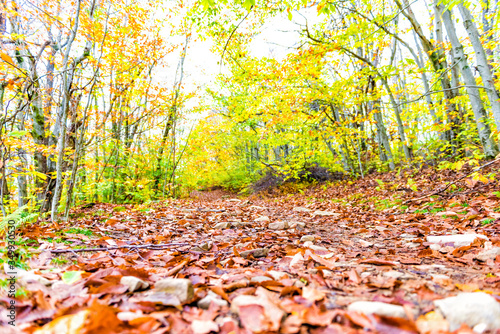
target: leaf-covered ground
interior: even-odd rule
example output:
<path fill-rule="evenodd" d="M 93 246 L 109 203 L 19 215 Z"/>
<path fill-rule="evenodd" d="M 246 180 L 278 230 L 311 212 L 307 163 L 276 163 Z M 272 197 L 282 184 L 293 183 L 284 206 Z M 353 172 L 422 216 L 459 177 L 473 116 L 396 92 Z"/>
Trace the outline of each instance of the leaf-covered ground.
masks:
<path fill-rule="evenodd" d="M 32 225 L 24 229 L 18 238 L 33 255 L 27 262 L 31 271 L 19 273 L 16 327 L 8 326 L 6 319 L 8 299 L 4 288 L 0 300 L 2 332 L 71 333 L 247 333 L 255 332 L 306 333 L 445 333 L 452 331 L 463 333 L 488 332 L 488 326 L 467 322 L 457 329 L 450 316 L 437 310 L 434 301 L 457 295 L 462 292 L 482 292 L 500 300 L 500 256 L 495 253 L 500 245 L 500 190 L 498 179 L 485 183 L 466 178 L 441 194 L 413 201 L 457 179 L 467 172 L 418 172 L 410 179 L 395 174 L 373 175 L 359 181 L 315 186 L 299 192 L 241 198 L 214 193 L 210 194 L 199 193 L 199 198 L 172 201 L 140 206 L 123 206 L 100 204 L 74 211 L 69 223 Z M 383 302 L 384 310 L 371 313 L 370 306 L 358 301 Z M 462 239 L 435 241 L 432 236 L 463 235 Z"/>

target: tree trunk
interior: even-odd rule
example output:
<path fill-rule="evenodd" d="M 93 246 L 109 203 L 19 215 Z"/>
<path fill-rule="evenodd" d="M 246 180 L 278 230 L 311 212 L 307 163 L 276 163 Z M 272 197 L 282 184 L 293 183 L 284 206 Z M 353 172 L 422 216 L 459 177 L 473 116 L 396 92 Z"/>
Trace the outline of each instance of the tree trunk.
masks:
<path fill-rule="evenodd" d="M 384 125 L 382 113 L 379 109 L 381 102 L 379 98 L 373 102 L 372 112 L 377 130 L 377 136 L 380 141 L 379 144 L 383 146 L 385 150 L 385 154 L 386 154 L 389 161 L 389 166 L 391 170 L 395 170 L 395 166 L 391 148 L 390 145 L 389 139 L 387 135 L 387 131 Z M 371 87 L 370 91 L 374 95 L 376 84 L 374 79 L 370 78 L 371 84 L 370 82 Z"/>
<path fill-rule="evenodd" d="M 436 47 L 424 34 L 423 30 L 411 8 L 408 0 L 403 0 L 404 5 L 398 0 L 394 0 L 401 12 L 409 21 L 420 40 L 425 53 L 428 57 L 435 72 L 440 74 L 440 80 L 442 89 L 445 97 L 445 101 L 447 109 L 447 116 L 448 120 L 451 124 L 451 128 L 447 133 L 447 140 L 451 142 L 453 147 L 456 147 L 457 143 L 455 141 L 456 134 L 458 131 L 459 122 L 456 116 L 457 106 L 451 102 L 455 97 L 452 91 L 449 77 L 445 73 L 447 69 L 446 57 L 441 47 Z M 439 27 L 439 22 L 436 22 L 436 26 Z"/>
<path fill-rule="evenodd" d="M 486 93 L 490 103 L 497 130 L 500 130 L 500 98 L 494 84 L 493 76 L 488 63 L 486 53 L 480 40 L 478 31 L 473 21 L 472 15 L 469 11 L 463 4 L 459 4 L 458 7 L 462 17 L 464 26 L 469 36 L 476 56 L 476 67 L 480 74 L 483 82 L 483 85 L 486 89 Z"/>
<path fill-rule="evenodd" d="M 433 101 L 430 92 L 429 80 L 425 71 L 425 65 L 423 57 L 421 48 L 416 35 L 413 30 L 413 34 L 418 54 L 416 61 L 421 71 L 421 77 L 425 92 L 425 98 L 432 118 L 435 125 L 436 124 L 441 125 L 442 121 L 436 114 Z M 441 133 L 437 134 L 442 138 Z"/>
<path fill-rule="evenodd" d="M 56 137 L 58 138 L 57 146 L 58 150 L 57 166 L 56 171 L 56 179 L 53 200 L 52 198 L 51 217 L 52 221 L 54 221 L 56 217 L 58 207 L 62 192 L 62 175 L 64 162 L 63 160 L 64 156 L 66 132 L 66 123 L 72 92 L 72 86 L 76 68 L 83 60 L 89 56 L 92 41 L 88 40 L 87 41 L 81 56 L 73 60 L 71 66 L 68 66 L 69 56 L 73 42 L 74 42 L 79 25 L 80 15 L 82 0 L 78 0 L 76 9 L 74 25 L 73 24 L 71 35 L 68 40 L 63 60 L 63 66 L 62 71 L 63 75 L 62 100 L 58 115 L 56 121 L 56 128 L 59 127 L 59 132 Z M 90 17 L 92 18 L 95 7 L 95 0 L 91 3 L 90 12 Z"/>
<path fill-rule="evenodd" d="M 412 157 L 411 150 L 407 144 L 407 142 L 403 123 L 402 122 L 400 110 L 398 103 L 397 103 L 385 77 L 381 76 L 380 79 L 387 92 L 396 117 L 396 119 L 398 126 L 398 132 L 402 143 L 405 156 L 408 161 L 411 161 Z"/>
<path fill-rule="evenodd" d="M 493 41 L 495 40 L 495 30 L 494 30 L 496 14 L 498 4 L 498 0 L 484 0 L 480 2 L 483 6 L 482 15 L 483 29 L 484 35 L 488 44 L 493 45 Z M 490 58 L 488 62 L 488 67 L 493 71 L 493 64 L 491 63 L 494 57 L 494 50 L 491 48 L 486 48 L 487 58 Z M 497 76 L 493 73 L 494 78 L 497 79 Z"/>
<path fill-rule="evenodd" d="M 184 63 L 190 38 L 189 34 L 187 34 L 185 39 L 184 46 L 184 50 L 179 61 L 177 70 L 179 71 L 179 79 L 175 82 L 174 87 L 174 96 L 172 104 L 165 127 L 163 133 L 158 153 L 157 160 L 156 168 L 154 172 L 154 182 L 153 189 L 159 192 L 159 184 L 161 177 L 161 164 L 163 160 L 164 146 L 169 134 L 173 127 L 176 119 L 178 106 L 178 100 L 180 95 L 181 87 L 184 75 Z"/>
<path fill-rule="evenodd" d="M 457 63 L 465 83 L 466 88 L 474 115 L 479 137 L 484 150 L 485 155 L 488 157 L 495 157 L 498 152 L 495 142 L 491 139 L 491 130 L 487 122 L 487 115 L 482 102 L 473 73 L 467 62 L 462 45 L 458 39 L 450 10 L 444 10 L 444 6 L 438 4 L 437 7 L 442 12 L 442 16 L 447 33 L 451 43 L 455 62 Z"/>

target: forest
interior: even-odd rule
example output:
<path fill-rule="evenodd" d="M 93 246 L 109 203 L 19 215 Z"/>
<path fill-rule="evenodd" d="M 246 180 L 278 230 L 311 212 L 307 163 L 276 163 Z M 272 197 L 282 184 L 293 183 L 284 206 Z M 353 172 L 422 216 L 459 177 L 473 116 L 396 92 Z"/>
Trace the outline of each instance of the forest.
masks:
<path fill-rule="evenodd" d="M 136 0 L 0 0 L 0 264 L 0 328 L 2 333 L 397 333 L 500 333 L 500 12 L 498 0 Z"/>

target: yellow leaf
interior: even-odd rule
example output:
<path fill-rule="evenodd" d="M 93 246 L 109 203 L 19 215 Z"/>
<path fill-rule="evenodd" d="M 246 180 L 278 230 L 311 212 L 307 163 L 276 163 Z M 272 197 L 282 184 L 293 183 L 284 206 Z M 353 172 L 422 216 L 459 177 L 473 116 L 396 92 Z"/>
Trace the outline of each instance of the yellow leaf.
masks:
<path fill-rule="evenodd" d="M 34 174 L 44 180 L 46 180 L 47 179 L 47 175 L 44 174 L 37 171 L 33 171 Z"/>
<path fill-rule="evenodd" d="M 487 184 L 489 182 L 488 178 L 487 178 L 483 175 L 479 175 L 479 181 L 481 181 L 483 183 Z"/>
<path fill-rule="evenodd" d="M 475 283 L 467 284 L 463 284 L 457 283 L 455 284 L 457 288 L 464 292 L 472 292 L 477 291 L 479 290 L 479 286 Z"/>

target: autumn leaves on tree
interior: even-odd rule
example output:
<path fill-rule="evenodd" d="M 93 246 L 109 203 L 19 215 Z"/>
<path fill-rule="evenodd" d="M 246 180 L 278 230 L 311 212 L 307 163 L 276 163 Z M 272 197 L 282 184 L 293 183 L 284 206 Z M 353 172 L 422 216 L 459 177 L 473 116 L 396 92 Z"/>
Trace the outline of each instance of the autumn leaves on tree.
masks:
<path fill-rule="evenodd" d="M 2 37 L 0 98 L 2 151 L 1 164 L 1 205 L 4 216 L 19 208 L 50 215 L 52 219 L 68 216 L 70 207 L 87 202 L 142 202 L 167 196 L 184 196 L 193 190 L 219 186 L 243 192 L 267 171 L 285 179 L 298 177 L 314 165 L 353 176 L 363 176 L 375 170 L 392 170 L 409 165 L 463 163 L 477 164 L 498 154 L 498 129 L 500 125 L 500 103 L 496 78 L 498 67 L 498 15 L 495 1 L 477 4 L 446 2 L 423 3 L 398 0 L 383 5 L 374 1 L 328 2 L 287 1 L 276 3 L 261 1 L 228 2 L 224 1 L 131 3 L 123 0 L 105 1 L 81 0 L 65 2 L 45 0 L 35 3 L 3 0 L 0 25 Z M 283 24 L 289 32 L 289 48 L 278 55 L 262 56 L 255 53 L 255 37 L 265 36 L 269 25 Z M 202 41 L 210 41 L 219 63 L 209 82 L 190 66 Z"/>

